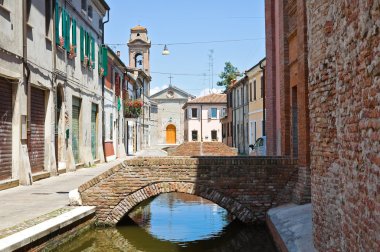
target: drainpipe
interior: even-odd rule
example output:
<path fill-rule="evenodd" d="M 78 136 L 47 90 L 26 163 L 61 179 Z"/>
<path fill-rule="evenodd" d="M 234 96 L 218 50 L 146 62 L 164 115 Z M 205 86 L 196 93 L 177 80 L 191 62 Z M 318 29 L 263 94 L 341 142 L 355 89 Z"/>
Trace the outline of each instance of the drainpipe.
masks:
<path fill-rule="evenodd" d="M 243 127 L 242 131 L 243 139 L 243 148 L 245 154 L 246 149 L 245 142 L 246 138 L 245 140 L 245 91 L 244 93 L 245 89 L 245 82 L 243 82 L 242 87 L 242 106 L 243 104 L 242 109 L 242 123 Z"/>
<path fill-rule="evenodd" d="M 102 141 L 104 157 L 104 160 L 106 160 L 106 156 L 105 139 L 105 113 L 104 102 L 105 84 L 105 76 L 103 76 L 102 79 Z M 107 20 L 104 21 L 102 27 L 102 46 L 104 46 L 104 25 L 109 22 L 109 10 L 107 10 Z"/>
<path fill-rule="evenodd" d="M 143 108 L 142 113 L 142 118 L 143 120 L 142 127 L 143 125 L 142 130 L 142 135 L 141 144 L 144 140 L 145 126 L 145 101 L 144 103 L 145 99 L 144 100 L 145 96 L 145 77 L 143 80 L 142 92 L 143 104 L 142 110 Z M 141 145 L 140 147 L 142 147 Z"/>
<path fill-rule="evenodd" d="M 30 71 L 27 60 L 28 57 L 27 52 L 27 0 L 22 1 L 22 7 L 23 23 L 22 27 L 23 39 L 23 70 L 24 82 L 26 91 L 27 99 L 27 149 L 30 150 L 31 146 L 31 96 L 30 75 Z M 29 185 L 33 184 L 32 183 L 32 178 L 30 173 L 28 173 L 28 178 L 27 176 L 28 181 L 26 183 Z"/>
<path fill-rule="evenodd" d="M 262 65 L 264 61 L 264 60 L 265 59 L 261 60 L 259 65 L 261 70 L 263 71 L 263 75 L 262 82 L 263 82 L 262 84 L 263 88 L 262 93 L 263 91 L 263 123 L 264 121 L 263 130 L 263 136 L 266 136 L 265 128 L 266 126 L 266 118 L 265 95 L 266 94 L 265 91 L 265 65 Z"/>

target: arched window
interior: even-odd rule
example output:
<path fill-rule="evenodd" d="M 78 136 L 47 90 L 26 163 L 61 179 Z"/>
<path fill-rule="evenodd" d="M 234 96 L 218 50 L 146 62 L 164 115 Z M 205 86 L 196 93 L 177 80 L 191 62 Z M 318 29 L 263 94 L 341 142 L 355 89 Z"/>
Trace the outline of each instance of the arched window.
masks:
<path fill-rule="evenodd" d="M 143 69 L 143 55 L 141 53 L 137 53 L 139 54 L 136 54 L 135 59 L 135 67 L 141 69 Z"/>

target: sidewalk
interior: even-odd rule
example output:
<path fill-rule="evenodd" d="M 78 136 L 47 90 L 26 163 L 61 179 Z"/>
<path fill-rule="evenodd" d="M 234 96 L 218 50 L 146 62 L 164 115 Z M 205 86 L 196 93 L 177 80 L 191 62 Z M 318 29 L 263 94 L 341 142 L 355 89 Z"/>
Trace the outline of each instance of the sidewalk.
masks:
<path fill-rule="evenodd" d="M 126 159 L 119 159 L 108 163 L 99 164 L 94 167 L 88 168 L 83 168 L 76 171 L 63 174 L 35 182 L 34 182 L 32 186 L 20 186 L 6 190 L 0 191 L 0 237 L 2 232 L 5 229 L 12 227 L 39 217 L 41 219 L 45 218 L 53 217 L 71 209 L 68 205 L 69 201 L 68 196 L 68 192 L 78 187 L 85 182 L 100 174 Z M 39 216 L 45 215 L 47 217 L 41 217 Z"/>
<path fill-rule="evenodd" d="M 267 222 L 276 243 L 281 249 L 281 251 L 297 252 L 301 252 L 305 251 L 310 252 L 316 251 L 313 245 L 312 224 L 312 205 L 308 204 L 302 205 L 288 204 L 274 208 L 273 208 L 268 211 Z"/>

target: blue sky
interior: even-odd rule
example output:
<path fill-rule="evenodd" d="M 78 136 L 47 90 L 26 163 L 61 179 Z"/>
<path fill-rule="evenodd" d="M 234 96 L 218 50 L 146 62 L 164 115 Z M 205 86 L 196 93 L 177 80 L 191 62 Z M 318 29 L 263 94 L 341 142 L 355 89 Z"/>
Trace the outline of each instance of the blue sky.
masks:
<path fill-rule="evenodd" d="M 109 44 L 127 43 L 131 28 L 139 24 L 146 27 L 152 44 L 160 44 L 186 42 L 256 39 L 247 41 L 220 43 L 181 45 L 172 45 L 168 46 L 171 53 L 169 56 L 162 56 L 163 46 L 152 45 L 150 62 L 152 79 L 151 88 L 156 91 L 165 87 L 169 84 L 169 75 L 156 73 L 173 73 L 172 84 L 194 95 L 198 96 L 211 86 L 209 66 L 209 58 L 210 50 L 213 50 L 214 66 L 214 88 L 219 79 L 218 74 L 223 70 L 225 61 L 230 61 L 241 71 L 247 70 L 265 56 L 265 38 L 264 0 L 237 0 L 233 1 L 219 0 L 194 0 L 190 1 L 178 0 L 166 0 L 162 1 L 152 0 L 139 1 L 119 0 L 107 0 L 111 9 L 110 16 L 110 22 L 106 24 L 105 41 Z M 128 66 L 128 50 L 127 45 L 112 47 L 115 51 L 120 50 L 122 59 Z M 191 74 L 191 76 L 177 75 L 175 74 Z"/>

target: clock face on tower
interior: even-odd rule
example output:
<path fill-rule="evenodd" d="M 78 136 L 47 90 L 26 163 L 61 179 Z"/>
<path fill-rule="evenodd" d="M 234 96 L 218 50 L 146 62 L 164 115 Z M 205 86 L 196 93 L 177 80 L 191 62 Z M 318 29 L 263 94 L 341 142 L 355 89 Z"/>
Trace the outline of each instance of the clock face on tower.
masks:
<path fill-rule="evenodd" d="M 171 90 L 170 89 L 167 93 L 167 97 L 170 98 L 174 98 L 174 92 Z"/>

